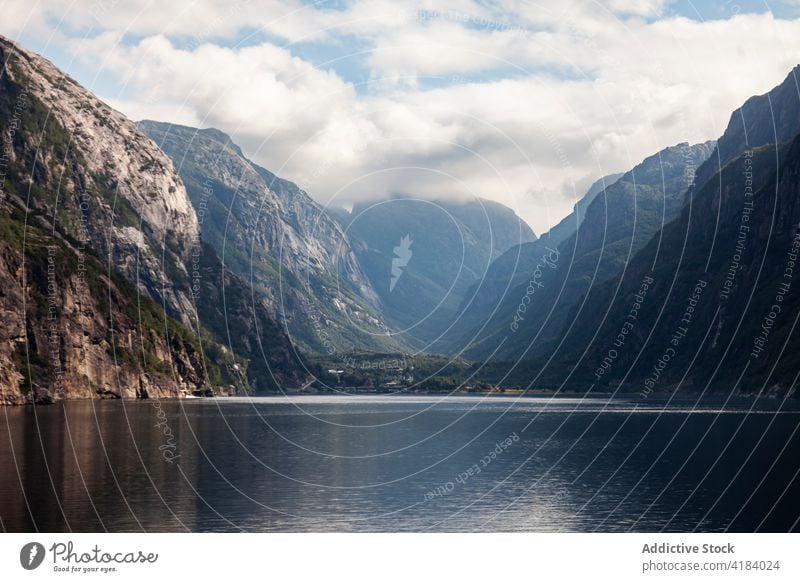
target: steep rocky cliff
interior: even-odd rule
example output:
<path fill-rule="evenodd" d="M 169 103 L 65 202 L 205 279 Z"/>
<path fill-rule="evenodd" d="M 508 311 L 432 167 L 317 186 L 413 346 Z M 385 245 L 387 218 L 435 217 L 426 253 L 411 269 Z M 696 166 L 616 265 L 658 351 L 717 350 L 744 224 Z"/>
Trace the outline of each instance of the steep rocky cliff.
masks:
<path fill-rule="evenodd" d="M 5 402 L 86 396 L 175 396 L 182 390 L 232 386 L 239 390 L 288 388 L 304 381 L 301 362 L 295 357 L 291 343 L 260 302 L 254 301 L 246 283 L 222 267 L 212 250 L 202 245 L 197 217 L 185 189 L 169 158 L 130 121 L 104 104 L 47 61 L 0 37 L 0 142 L 0 223 L 2 227 L 0 271 L 0 306 L 7 324 L 0 332 L 0 384 Z M 260 327 L 265 333 L 248 345 L 227 336 L 228 328 L 211 310 L 195 308 L 227 293 L 240 299 L 224 306 L 237 318 L 250 317 L 250 332 Z"/>
<path fill-rule="evenodd" d="M 108 272 L 99 259 L 77 241 L 69 240 L 42 215 L 27 213 L 18 205 L 5 199 L 0 205 L 0 302 L 3 324 L 0 328 L 0 401 L 7 404 L 103 396 L 132 398 L 151 397 L 177 397 L 180 390 L 204 389 L 222 383 L 222 373 L 217 363 L 205 361 L 197 337 L 180 323 L 169 318 L 159 306 L 119 275 Z"/>
<path fill-rule="evenodd" d="M 185 189 L 169 158 L 129 120 L 102 102 L 49 62 L 0 37 L 0 57 L 5 65 L 2 78 L 3 114 L 14 117 L 15 103 L 26 103 L 17 121 L 20 126 L 12 134 L 10 125 L 5 128 L 3 137 L 15 145 L 9 149 L 10 167 L 9 180 L 22 184 L 30 179 L 29 188 L 23 187 L 20 193 L 30 206 L 57 219 L 67 233 L 77 238 L 85 237 L 95 252 L 168 309 L 169 313 L 188 324 L 192 305 L 185 283 L 188 279 L 185 262 L 199 235 L 197 219 Z"/>

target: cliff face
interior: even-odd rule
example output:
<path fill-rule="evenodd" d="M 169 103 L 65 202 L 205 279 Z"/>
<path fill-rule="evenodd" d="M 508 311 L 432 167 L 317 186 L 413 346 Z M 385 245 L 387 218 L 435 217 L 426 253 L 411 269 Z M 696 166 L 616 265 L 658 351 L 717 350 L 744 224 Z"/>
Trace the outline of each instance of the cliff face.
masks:
<path fill-rule="evenodd" d="M 198 222 L 185 188 L 168 157 L 129 120 L 106 105 L 46 60 L 0 37 L 0 58 L 5 63 L 0 88 L 7 124 L 3 129 L 3 140 L 14 145 L 9 149 L 10 181 L 22 185 L 19 193 L 31 207 L 58 220 L 65 232 L 76 238 L 85 238 L 94 251 L 166 308 L 175 317 L 189 325 L 192 305 L 185 283 L 188 279 L 185 262 L 199 237 Z M 30 177 L 30 189 L 24 186 Z"/>
<path fill-rule="evenodd" d="M 47 228 L 45 218 L 31 215 L 26 227 L 24 210 L 5 203 L 0 205 L 0 308 L 3 324 L 0 328 L 0 402 L 7 404 L 104 396 L 130 398 L 153 397 L 177 397 L 181 389 L 189 390 L 210 387 L 212 378 L 220 379 L 220 371 L 213 362 L 204 363 L 198 342 L 186 328 L 166 316 L 162 309 L 146 296 L 137 297 L 135 288 L 120 276 L 109 274 L 95 256 L 80 252 L 57 232 Z"/>
<path fill-rule="evenodd" d="M 0 37 L 0 135 L 0 311 L 6 324 L 0 331 L 0 384 L 3 402 L 14 403 L 55 398 L 177 396 L 180 390 L 231 387 L 241 390 L 292 387 L 304 381 L 302 366 L 286 336 L 262 304 L 253 300 L 248 284 L 221 266 L 213 250 L 201 244 L 198 220 L 182 182 L 168 157 L 128 119 L 109 108 L 47 61 Z M 249 343 L 230 338 L 228 326 L 208 306 L 226 295 L 238 298 L 212 306 L 225 308 L 243 332 L 263 334 Z"/>

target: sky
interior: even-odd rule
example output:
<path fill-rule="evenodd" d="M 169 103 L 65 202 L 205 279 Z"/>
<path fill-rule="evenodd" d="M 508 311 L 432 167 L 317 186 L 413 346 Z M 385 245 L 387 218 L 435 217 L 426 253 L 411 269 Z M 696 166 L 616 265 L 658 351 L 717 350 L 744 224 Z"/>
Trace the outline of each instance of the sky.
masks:
<path fill-rule="evenodd" d="M 347 207 L 358 201 L 384 199 L 396 194 L 432 199 L 488 198 L 512 207 L 541 235 L 566 215 L 595 179 L 631 168 L 647 156 L 675 143 L 713 140 L 723 132 L 733 111 L 751 95 L 764 93 L 781 82 L 800 60 L 800 0 L 775 1 L 565 0 L 543 2 L 460 0 L 415 1 L 185 0 L 0 0 L 0 33 L 45 56 L 132 120 L 149 119 L 224 130 L 255 162 L 300 185 L 322 204 Z"/>

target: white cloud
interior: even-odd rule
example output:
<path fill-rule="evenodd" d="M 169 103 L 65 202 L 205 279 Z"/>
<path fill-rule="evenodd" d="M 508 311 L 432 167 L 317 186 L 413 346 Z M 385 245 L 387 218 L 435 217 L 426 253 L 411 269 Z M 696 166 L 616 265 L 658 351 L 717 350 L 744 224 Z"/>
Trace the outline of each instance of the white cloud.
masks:
<path fill-rule="evenodd" d="M 429 196 L 478 194 L 513 206 L 541 233 L 562 217 L 592 179 L 614 171 L 625 170 L 656 150 L 686 140 L 696 142 L 719 136 L 732 110 L 751 94 L 764 92 L 782 80 L 796 62 L 800 21 L 779 20 L 769 15 L 743 15 L 724 21 L 698 22 L 676 17 L 656 19 L 666 2 L 644 0 L 531 4 L 517 0 L 487 4 L 455 0 L 398 5 L 384 0 L 354 4 L 342 10 L 319 10 L 283 2 L 220 2 L 172 3 L 160 14 L 142 0 L 106 10 L 96 21 L 86 14 L 93 3 L 77 2 L 65 19 L 72 27 L 98 21 L 105 32 L 87 40 L 64 36 L 67 48 L 85 64 L 114 74 L 120 81 L 120 91 L 106 96 L 132 118 L 151 118 L 219 128 L 231 134 L 258 163 L 305 186 L 319 200 L 343 203 L 400 192 Z M 345 38 L 358 38 L 355 49 L 366 53 L 351 59 L 367 68 L 372 83 L 360 93 L 352 82 L 297 57 L 294 48 L 263 44 L 231 49 L 201 39 L 238 35 L 244 27 L 259 27 L 286 39 L 314 38 L 342 49 Z M 41 11 L 25 23 L 26 31 L 50 30 Z M 24 22 L 24 5 L 12 0 L 9 24 Z M 426 88 L 429 75 L 444 79 L 439 88 Z M 49 15 L 73 5 L 53 0 Z M 132 31 L 143 37 L 132 44 L 119 42 Z"/>
<path fill-rule="evenodd" d="M 661 14 L 668 0 L 608 0 L 602 3 L 610 10 L 616 13 L 623 14 L 627 14 L 641 16 L 656 16 Z"/>

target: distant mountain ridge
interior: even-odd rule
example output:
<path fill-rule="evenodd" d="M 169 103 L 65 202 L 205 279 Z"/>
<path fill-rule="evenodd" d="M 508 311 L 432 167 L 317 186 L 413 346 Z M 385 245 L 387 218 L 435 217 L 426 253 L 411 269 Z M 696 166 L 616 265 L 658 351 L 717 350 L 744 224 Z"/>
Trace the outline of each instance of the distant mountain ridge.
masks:
<path fill-rule="evenodd" d="M 509 209 L 491 201 L 460 202 L 413 201 L 399 197 L 390 206 L 383 202 L 355 206 L 352 213 L 342 209 L 323 209 L 303 189 L 248 160 L 228 136 L 217 129 L 199 129 L 144 120 L 138 125 L 164 149 L 174 162 L 198 211 L 204 207 L 203 236 L 236 272 L 250 280 L 258 292 L 265 296 L 275 315 L 285 323 L 294 341 L 308 352 L 363 350 L 404 351 L 412 346 L 421 347 L 441 333 L 469 285 L 481 277 L 491 260 L 511 245 L 535 239 L 528 226 Z M 391 250 L 409 235 L 409 264 L 400 267 Z M 417 266 L 428 270 L 422 276 Z M 393 279 L 391 269 L 400 269 Z"/>
<path fill-rule="evenodd" d="M 418 199 L 397 195 L 389 199 L 355 205 L 351 211 L 333 210 L 332 214 L 342 222 L 360 263 L 379 297 L 382 310 L 399 335 L 420 349 L 435 351 L 437 341 L 446 332 L 470 288 L 485 276 L 493 260 L 511 247 L 535 240 L 536 236 L 527 224 L 510 209 L 498 203 L 481 199 L 458 201 Z"/>
<path fill-rule="evenodd" d="M 550 249 L 555 249 L 576 232 L 585 218 L 586 210 L 593 200 L 608 187 L 617 182 L 624 174 L 619 173 L 603 177 L 594 182 L 587 191 L 582 199 L 576 202 L 571 213 L 538 239 L 512 247 L 493 261 L 485 277 L 473 284 L 458 311 L 457 319 L 446 335 L 436 346 L 442 352 L 449 353 L 463 349 L 467 343 L 464 338 L 468 334 L 490 319 L 493 311 L 499 308 L 500 298 L 511 289 L 526 281 L 539 263 L 542 256 L 550 253 Z"/>
<path fill-rule="evenodd" d="M 745 149 L 752 149 L 767 145 L 785 143 L 793 139 L 797 132 L 800 118 L 800 64 L 787 75 L 784 81 L 765 94 L 751 97 L 738 109 L 732 113 L 725 131 L 718 141 L 715 150 L 706 162 L 697 170 L 696 186 L 698 190 L 704 186 L 708 180 L 717 175 L 725 165 L 741 155 Z"/>
<path fill-rule="evenodd" d="M 556 247 L 576 232 L 582 223 L 586 215 L 586 211 L 596 197 L 623 177 L 624 173 L 617 173 L 602 177 L 594 182 L 589 188 L 583 197 L 574 204 L 573 211 L 547 232 L 540 237 L 542 241 L 546 241 L 551 247 Z"/>

